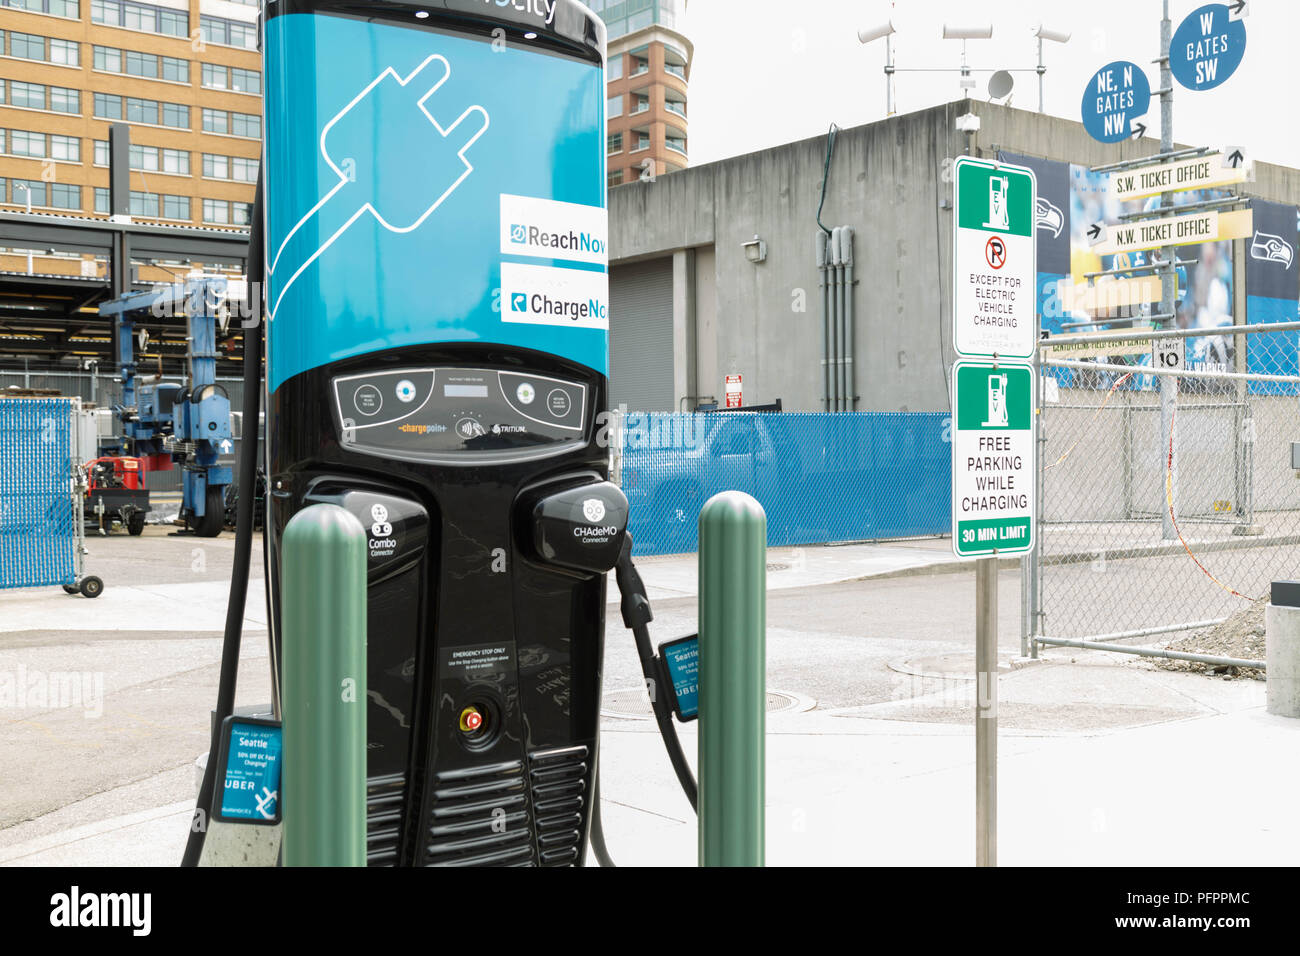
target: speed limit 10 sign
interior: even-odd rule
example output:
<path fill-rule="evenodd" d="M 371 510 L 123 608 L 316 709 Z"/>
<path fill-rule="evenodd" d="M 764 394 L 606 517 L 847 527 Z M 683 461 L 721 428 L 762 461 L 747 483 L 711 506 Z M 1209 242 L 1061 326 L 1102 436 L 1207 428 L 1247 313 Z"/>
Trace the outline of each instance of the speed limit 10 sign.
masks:
<path fill-rule="evenodd" d="M 1157 338 L 1152 340 L 1152 365 L 1155 369 L 1162 370 L 1179 371 L 1185 368 L 1185 338 Z"/>

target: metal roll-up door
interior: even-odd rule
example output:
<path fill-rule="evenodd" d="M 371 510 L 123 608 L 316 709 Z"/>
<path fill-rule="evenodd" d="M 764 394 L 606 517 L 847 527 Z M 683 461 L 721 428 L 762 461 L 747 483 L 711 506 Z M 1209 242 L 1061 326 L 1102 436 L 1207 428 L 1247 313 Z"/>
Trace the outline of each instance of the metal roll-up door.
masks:
<path fill-rule="evenodd" d="M 674 411 L 673 275 L 671 257 L 630 265 L 613 267 L 610 271 L 610 381 L 611 407 L 625 406 L 628 411 Z"/>

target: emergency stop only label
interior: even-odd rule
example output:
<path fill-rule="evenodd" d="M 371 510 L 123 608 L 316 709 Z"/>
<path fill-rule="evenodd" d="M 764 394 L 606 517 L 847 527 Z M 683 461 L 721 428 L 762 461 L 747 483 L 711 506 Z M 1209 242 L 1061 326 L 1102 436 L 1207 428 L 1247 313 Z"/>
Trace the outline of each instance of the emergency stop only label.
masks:
<path fill-rule="evenodd" d="M 609 326 L 608 299 L 608 277 L 605 271 L 503 262 L 501 266 L 501 290 L 500 305 L 502 321 L 507 322 L 607 330 Z"/>
<path fill-rule="evenodd" d="M 1006 363 L 958 362 L 953 369 L 953 404 L 955 411 L 952 433 L 952 546 L 958 558 L 1022 554 L 1032 549 L 1034 537 L 1034 511 L 1033 374 L 1030 366 Z"/>

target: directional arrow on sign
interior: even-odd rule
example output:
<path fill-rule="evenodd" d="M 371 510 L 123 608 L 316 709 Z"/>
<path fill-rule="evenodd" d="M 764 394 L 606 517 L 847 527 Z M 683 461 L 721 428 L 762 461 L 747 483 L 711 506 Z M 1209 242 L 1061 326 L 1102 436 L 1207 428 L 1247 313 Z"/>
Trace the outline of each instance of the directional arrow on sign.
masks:
<path fill-rule="evenodd" d="M 1239 147 L 1228 146 L 1222 150 L 1222 165 L 1226 168 L 1239 168 L 1246 163 L 1247 159 L 1245 152 Z"/>
<path fill-rule="evenodd" d="M 1249 5 L 1246 0 L 1237 0 L 1237 2 L 1229 5 L 1229 14 L 1231 20 L 1239 20 L 1249 15 Z"/>
<path fill-rule="evenodd" d="M 1138 139 L 1145 135 L 1147 128 L 1145 124 L 1141 123 L 1139 119 L 1133 119 L 1131 127 L 1132 131 L 1131 138 Z"/>
<path fill-rule="evenodd" d="M 1088 227 L 1087 236 L 1090 246 L 1094 246 L 1099 244 L 1105 240 L 1106 232 L 1106 227 L 1104 223 L 1097 222 Z"/>
<path fill-rule="evenodd" d="M 221 442 L 219 446 L 222 452 L 228 453 L 232 447 L 230 440 L 226 439 Z"/>

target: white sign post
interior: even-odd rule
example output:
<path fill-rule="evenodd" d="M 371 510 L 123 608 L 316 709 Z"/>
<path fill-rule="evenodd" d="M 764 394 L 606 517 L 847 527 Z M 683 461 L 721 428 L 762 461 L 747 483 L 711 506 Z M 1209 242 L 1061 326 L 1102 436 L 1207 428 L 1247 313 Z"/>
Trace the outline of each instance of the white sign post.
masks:
<path fill-rule="evenodd" d="M 952 548 L 958 557 L 978 558 L 976 569 L 976 864 L 996 866 L 997 678 L 997 556 L 1029 552 L 1034 541 L 1034 373 L 1031 366 L 1015 361 L 1034 358 L 1038 335 L 1035 216 L 1036 180 L 1031 169 L 960 156 L 954 168 L 953 341 L 959 356 L 979 361 L 957 361 L 952 371 Z"/>

